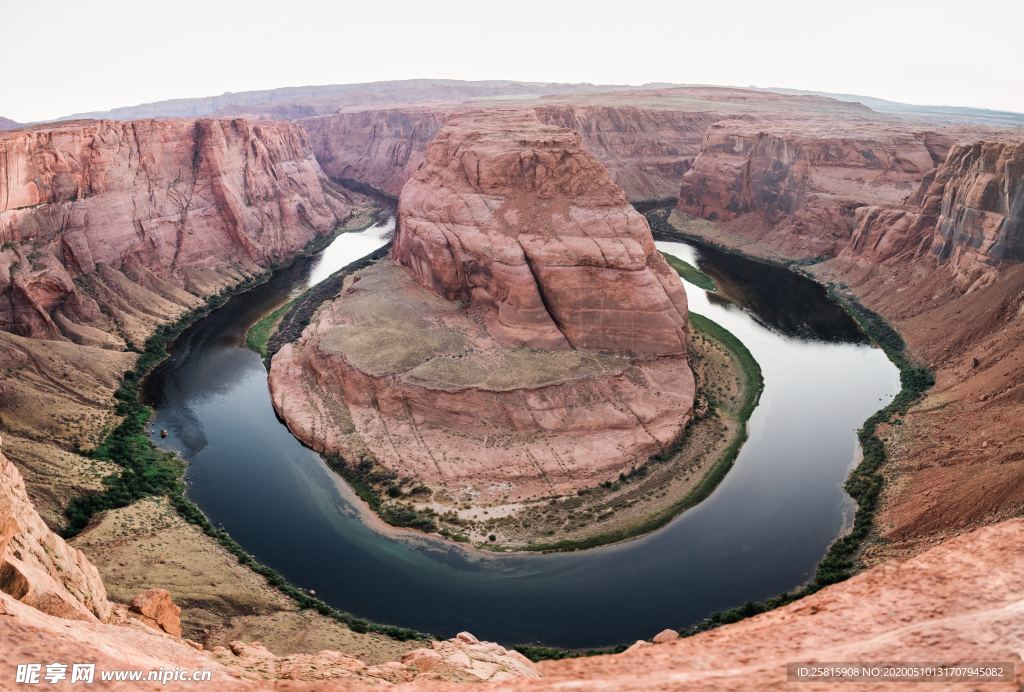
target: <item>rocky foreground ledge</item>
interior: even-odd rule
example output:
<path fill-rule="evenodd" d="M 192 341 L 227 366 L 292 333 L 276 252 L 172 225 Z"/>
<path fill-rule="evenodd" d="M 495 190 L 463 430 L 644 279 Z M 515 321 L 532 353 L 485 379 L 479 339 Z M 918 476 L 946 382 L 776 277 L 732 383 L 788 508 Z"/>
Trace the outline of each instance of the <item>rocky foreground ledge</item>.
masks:
<path fill-rule="evenodd" d="M 686 298 L 678 278 L 656 251 L 648 226 L 600 164 L 582 149 L 578 134 L 541 123 L 530 112 L 490 111 L 452 116 L 430 146 L 425 161 L 402 191 L 392 259 L 351 275 L 336 298 L 322 307 L 297 343 L 282 348 L 272 361 L 270 384 L 276 408 L 299 438 L 327 455 L 340 457 L 350 466 L 379 465 L 394 475 L 398 493 L 409 491 L 440 506 L 502 504 L 568 494 L 620 477 L 670 447 L 686 426 L 693 408 L 694 380 L 687 359 L 688 327 Z"/>

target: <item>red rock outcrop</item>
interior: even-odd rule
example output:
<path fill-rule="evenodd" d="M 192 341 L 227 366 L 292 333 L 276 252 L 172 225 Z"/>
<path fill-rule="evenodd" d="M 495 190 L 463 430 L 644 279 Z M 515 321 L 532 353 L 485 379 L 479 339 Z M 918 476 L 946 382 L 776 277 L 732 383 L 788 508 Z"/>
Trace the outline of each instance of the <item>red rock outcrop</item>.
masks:
<path fill-rule="evenodd" d="M 111 619 L 112 608 L 97 570 L 81 552 L 69 546 L 46 526 L 29 500 L 21 475 L 12 463 L 0 451 L 0 591 L 34 608 L 57 617 L 93 621 Z"/>
<path fill-rule="evenodd" d="M 583 153 L 579 136 L 566 129 L 542 125 L 528 113 L 453 116 L 429 147 L 425 164 L 403 188 L 393 255 L 423 285 L 448 300 L 465 300 L 482 311 L 490 334 L 503 344 L 552 349 L 569 347 L 648 354 L 679 354 L 686 350 L 686 299 L 678 278 L 656 251 L 644 217 L 630 208 L 622 191 L 595 159 Z"/>
<path fill-rule="evenodd" d="M 182 633 L 180 617 L 181 609 L 172 601 L 170 593 L 166 589 L 154 588 L 145 591 L 137 595 L 133 600 L 129 611 L 132 616 L 137 618 L 152 628 L 163 631 L 175 637 L 180 637 Z"/>
<path fill-rule="evenodd" d="M 64 337 L 82 343 L 116 346 L 143 338 L 153 325 L 199 303 L 197 295 L 208 294 L 289 256 L 319 234 L 328 232 L 353 209 L 350 197 L 327 182 L 298 126 L 278 122 L 260 123 L 238 120 L 86 122 L 41 126 L 0 135 L 0 315 L 0 328 L 29 336 Z"/>
<path fill-rule="evenodd" d="M 991 280 L 994 267 L 1006 263 L 1024 261 L 1024 141 L 1010 139 L 999 141 L 981 141 L 958 144 L 951 149 L 947 158 L 924 182 L 920 190 L 908 200 L 907 208 L 866 207 L 858 210 L 858 226 L 844 257 L 886 261 L 929 254 L 955 271 L 960 286 L 966 289 L 980 278 Z"/>
<path fill-rule="evenodd" d="M 714 124 L 707 132 L 702 150 L 682 180 L 678 208 L 687 214 L 728 224 L 746 237 L 758 240 L 766 237 L 773 247 L 790 256 L 811 257 L 836 254 L 848 244 L 856 223 L 856 208 L 868 205 L 895 205 L 911 194 L 934 166 L 943 159 L 952 141 L 950 136 L 931 132 L 917 132 L 877 121 L 794 121 L 726 120 Z"/>
<path fill-rule="evenodd" d="M 687 361 L 687 302 L 678 278 L 655 250 L 646 221 L 628 205 L 624 195 L 571 131 L 541 124 L 530 113 L 502 111 L 452 116 L 429 148 L 425 162 L 402 190 L 393 258 L 402 269 L 384 263 L 350 276 L 338 298 L 321 309 L 298 342 L 282 349 L 273 360 L 270 381 L 276 407 L 296 434 L 313 447 L 355 461 L 368 455 L 396 472 L 486 503 L 566 493 L 616 477 L 671 444 L 689 419 L 695 387 Z"/>

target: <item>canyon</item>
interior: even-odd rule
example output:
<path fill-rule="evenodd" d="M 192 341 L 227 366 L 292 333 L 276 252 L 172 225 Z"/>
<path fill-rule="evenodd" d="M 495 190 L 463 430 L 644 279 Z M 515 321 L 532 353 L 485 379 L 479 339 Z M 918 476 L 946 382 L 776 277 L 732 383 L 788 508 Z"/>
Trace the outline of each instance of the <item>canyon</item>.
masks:
<path fill-rule="evenodd" d="M 631 201 L 677 197 L 680 180 L 700 151 L 707 127 L 724 118 L 745 118 L 762 122 L 785 117 L 833 114 L 841 118 L 872 120 L 872 113 L 859 104 L 848 104 L 821 97 L 787 97 L 767 92 L 709 87 L 691 87 L 567 96 L 552 96 L 516 104 L 519 109 L 531 111 L 544 123 L 577 131 L 586 150 L 603 164 Z M 427 146 L 449 114 L 480 107 L 476 104 L 447 103 L 351 110 L 295 120 L 307 131 L 315 154 L 329 176 L 336 179 L 354 179 L 395 197 L 421 162 Z"/>
<path fill-rule="evenodd" d="M 688 337 L 686 298 L 678 278 L 657 252 L 646 224 L 598 162 L 583 152 L 579 136 L 567 129 L 542 124 L 529 113 L 494 111 L 453 115 L 430 144 L 423 163 L 402 189 L 392 258 L 347 277 L 339 296 L 320 310 L 297 343 L 285 345 L 273 359 L 269 381 L 277 410 L 298 437 L 327 455 L 379 464 L 444 505 L 470 502 L 475 507 L 571 494 L 629 472 L 672 445 L 691 417 L 695 383 L 686 359 Z"/>
<path fill-rule="evenodd" d="M 824 281 L 843 286 L 893 323 L 906 340 L 912 355 L 935 370 L 936 383 L 924 399 L 884 435 L 894 461 L 886 469 L 887 480 L 878 527 L 878 543 L 867 550 L 870 563 L 891 555 L 911 553 L 956 531 L 1018 515 L 1024 503 L 1020 482 L 1024 440 L 1010 421 L 1021 415 L 1019 362 L 1024 355 L 1020 347 L 1021 311 L 1024 307 L 1019 258 L 1021 231 L 1021 136 L 1011 131 L 990 133 L 990 138 L 954 143 L 936 167 L 926 172 L 906 197 L 884 204 L 863 202 L 849 212 L 841 235 L 834 234 L 835 226 L 800 225 L 808 215 L 834 212 L 832 196 L 816 204 L 809 195 L 794 214 L 778 211 L 772 224 L 761 214 L 755 224 L 711 220 L 722 202 L 697 209 L 681 195 L 674 221 L 683 232 L 778 261 L 814 259 L 805 269 Z M 684 176 L 683 191 L 706 190 L 716 177 L 727 179 L 735 167 L 732 152 L 722 154 L 721 148 L 707 151 L 708 163 L 699 162 Z M 760 189 L 763 199 L 774 199 L 782 187 Z M 768 159 L 755 170 L 766 171 L 784 162 Z M 778 152 L 798 144 L 782 140 Z M 696 221 L 687 211 L 699 213 L 706 220 Z"/>
<path fill-rule="evenodd" d="M 193 667 L 213 670 L 226 689 L 398 683 L 434 690 L 451 682 L 490 680 L 510 689 L 552 687 L 663 689 L 784 685 L 785 663 L 798 660 L 1006 660 L 1018 663 L 1007 690 L 1022 684 L 1020 604 L 1024 444 L 1021 434 L 1024 303 L 1021 217 L 1024 143 L 1018 130 L 889 116 L 823 97 L 707 87 L 567 90 L 523 85 L 513 106 L 485 102 L 512 87 L 441 91 L 429 82 L 399 90 L 350 90 L 306 101 L 290 96 L 180 106 L 276 117 L 65 122 L 0 133 L 0 431 L 0 636 L 10 665 L 46 651 L 112 666 Z M 685 296 L 653 247 L 645 224 L 626 202 L 678 197 L 671 221 L 678 233 L 793 266 L 855 297 L 899 329 L 912 357 L 934 370 L 936 382 L 921 401 L 881 431 L 888 459 L 880 505 L 859 575 L 779 609 L 679 641 L 637 645 L 622 654 L 535 663 L 468 635 L 426 645 L 356 631 L 292 603 L 158 497 L 104 513 L 68 545 L 54 533 L 71 498 L 103 489 L 102 477 L 119 469 L 87 453 L 116 422 L 114 393 L 147 337 L 222 291 L 260 276 L 338 228 L 363 225 L 372 205 L 339 181 L 353 181 L 402 198 L 392 258 L 348 277 L 339 296 L 319 310 L 302 337 L 274 357 L 269 378 L 277 406 L 299 437 L 325 453 L 373 460 L 392 470 L 403 490 L 443 486 L 452 498 L 497 503 L 577 490 L 620 475 L 667 446 L 685 425 L 693 403 Z M 396 352 L 378 350 L 357 338 L 369 328 L 397 342 Z M 644 303 L 640 315 L 623 317 L 623 298 Z M 154 548 L 166 552 L 165 563 L 141 567 Z M 564 466 L 573 449 L 586 449 L 586 459 Z M 492 380 L 496 364 L 517 381 Z M 176 624 L 171 596 L 183 606 Z"/>
<path fill-rule="evenodd" d="M 347 193 L 326 182 L 301 132 L 293 126 L 275 123 L 254 124 L 238 119 L 196 121 L 88 122 L 39 127 L 7 134 L 0 141 L 0 240 L 3 244 L 0 326 L 6 331 L 29 337 L 66 339 L 83 345 L 122 347 L 129 343 L 140 344 L 156 324 L 176 317 L 183 307 L 195 307 L 197 294 L 210 294 L 283 260 L 350 214 L 355 206 Z"/>
<path fill-rule="evenodd" d="M 150 335 L 222 293 L 260 280 L 270 269 L 349 224 L 364 225 L 376 211 L 367 199 L 330 183 L 314 159 L 301 129 L 286 123 L 233 120 L 80 122 L 15 130 L 0 136 L 0 267 L 0 320 L 0 420 L 6 456 L 18 467 L 32 501 L 50 528 L 68 529 L 67 510 L 75 499 L 109 491 L 104 479 L 124 473 L 117 464 L 94 457 L 92 451 L 123 418 L 115 394 Z M 264 630 L 279 651 L 305 639 L 361 652 L 391 651 L 387 637 L 362 636 L 327 618 L 306 612 L 238 562 L 202 530 L 184 521 L 168 501 L 151 500 L 111 510 L 75 542 L 91 553 L 102 576 L 120 602 L 128 605 L 139 591 L 170 586 L 185 603 L 184 630 L 193 637 L 214 636 L 241 626 Z M 146 554 L 154 549 L 173 553 L 155 566 Z"/>

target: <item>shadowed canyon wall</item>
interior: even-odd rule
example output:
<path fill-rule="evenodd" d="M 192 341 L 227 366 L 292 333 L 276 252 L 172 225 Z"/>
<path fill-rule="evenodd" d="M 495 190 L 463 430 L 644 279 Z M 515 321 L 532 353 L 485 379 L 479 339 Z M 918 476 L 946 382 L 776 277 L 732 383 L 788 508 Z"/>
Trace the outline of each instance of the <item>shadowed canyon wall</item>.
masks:
<path fill-rule="evenodd" d="M 835 254 L 848 242 L 856 222 L 855 209 L 868 204 L 898 205 L 944 157 L 952 141 L 949 136 L 932 133 L 913 133 L 890 125 L 804 121 L 769 123 L 728 120 L 716 123 L 707 131 L 701 152 L 682 179 L 678 205 L 680 211 L 712 221 L 727 222 L 740 233 L 755 239 L 772 233 L 791 256 L 810 257 Z"/>

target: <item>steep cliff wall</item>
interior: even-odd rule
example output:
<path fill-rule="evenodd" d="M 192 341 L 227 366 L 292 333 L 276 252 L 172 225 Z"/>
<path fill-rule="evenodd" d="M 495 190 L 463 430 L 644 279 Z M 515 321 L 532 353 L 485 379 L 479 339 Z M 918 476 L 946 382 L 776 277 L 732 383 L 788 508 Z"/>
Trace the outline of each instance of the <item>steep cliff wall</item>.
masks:
<path fill-rule="evenodd" d="M 706 110 L 696 112 L 627 106 L 583 106 L 552 104 L 523 110 L 532 111 L 541 122 L 578 132 L 585 149 L 602 163 L 631 200 L 671 197 L 677 195 L 679 182 L 699 151 L 706 128 L 722 116 Z M 456 107 L 422 107 L 345 113 L 298 120 L 307 132 L 317 158 L 326 173 L 334 179 L 355 179 L 395 196 L 423 160 L 427 146 L 449 114 L 461 110 Z"/>
<path fill-rule="evenodd" d="M 1024 261 L 1024 140 L 961 142 L 951 149 L 946 160 L 926 180 L 904 208 L 869 207 L 858 210 L 858 225 L 845 257 L 887 261 L 897 257 L 931 254 L 938 262 L 953 267 L 962 288 L 966 288 L 980 277 L 991 277 L 993 268 L 1003 264 Z"/>
<path fill-rule="evenodd" d="M 0 329 L 30 336 L 69 338 L 77 342 L 116 346 L 143 338 L 156 322 L 172 318 L 206 294 L 289 256 L 317 235 L 328 232 L 353 209 L 350 198 L 327 182 L 300 128 L 284 123 L 255 123 L 237 120 L 85 122 L 37 127 L 0 135 Z"/>
<path fill-rule="evenodd" d="M 700 154 L 682 180 L 677 208 L 688 214 L 716 222 L 727 222 L 736 231 L 756 240 L 764 239 L 787 255 L 806 257 L 835 254 L 848 243 L 856 223 L 856 208 L 867 205 L 895 205 L 914 192 L 927 173 L 942 159 L 953 140 L 947 136 L 931 132 L 917 133 L 877 122 L 825 122 L 821 121 L 779 122 L 724 120 L 708 129 Z"/>
<path fill-rule="evenodd" d="M 687 362 L 687 307 L 680 282 L 655 250 L 648 226 L 595 159 L 583 151 L 578 134 L 541 123 L 528 111 L 495 111 L 451 116 L 402 192 L 392 263 L 387 262 L 350 276 L 338 297 L 321 309 L 298 342 L 283 347 L 273 360 L 270 379 L 275 405 L 296 434 L 310 445 L 349 460 L 374 459 L 400 476 L 410 476 L 440 491 L 434 501 L 490 504 L 564 494 L 614 478 L 668 447 L 685 426 L 692 408 L 695 383 Z"/>
<path fill-rule="evenodd" d="M 680 181 L 699 151 L 707 128 L 722 116 L 718 113 L 705 110 L 692 111 L 618 106 L 588 106 L 550 105 L 534 109 L 538 119 L 547 124 L 559 126 L 575 131 L 581 138 L 583 146 L 605 166 L 617 184 L 623 188 L 630 201 L 672 197 L 677 195 Z"/>
<path fill-rule="evenodd" d="M 488 329 L 495 338 L 508 344 L 547 348 L 586 348 L 637 353 L 679 354 L 685 351 L 686 300 L 676 276 L 656 251 L 646 221 L 628 205 L 625 195 L 593 157 L 584 154 L 580 137 L 567 129 L 542 125 L 531 114 L 507 112 L 453 117 L 430 146 L 425 164 L 403 188 L 393 256 L 424 285 L 449 300 L 468 300 L 485 312 Z"/>
<path fill-rule="evenodd" d="M 333 179 L 355 179 L 390 195 L 397 197 L 403 185 L 422 161 L 428 144 L 437 133 L 448 111 L 441 108 L 411 108 L 347 113 L 299 120 L 299 124 L 305 129 L 316 157 L 325 172 Z"/>
<path fill-rule="evenodd" d="M 37 609 L 58 617 L 93 621 L 110 619 L 113 610 L 98 572 L 79 551 L 71 547 L 48 529 L 30 502 L 21 476 L 13 464 L 0 451 L 0 591 Z"/>

